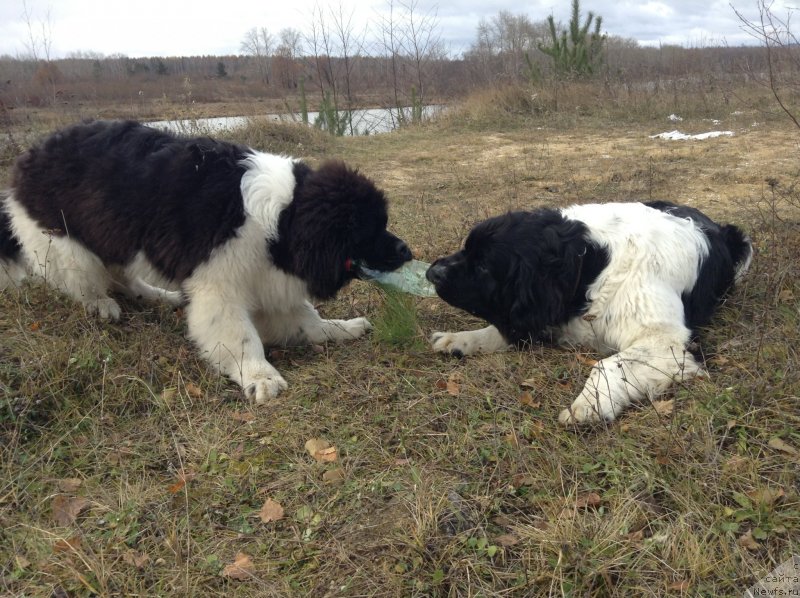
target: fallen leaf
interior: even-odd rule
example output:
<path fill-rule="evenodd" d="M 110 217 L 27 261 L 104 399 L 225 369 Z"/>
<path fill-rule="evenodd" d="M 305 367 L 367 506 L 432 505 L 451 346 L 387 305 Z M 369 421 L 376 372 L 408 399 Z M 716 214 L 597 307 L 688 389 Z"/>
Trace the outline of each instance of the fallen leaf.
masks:
<path fill-rule="evenodd" d="M 268 498 L 263 505 L 259 513 L 262 522 L 267 523 L 280 520 L 284 515 L 284 509 L 280 504 L 270 498 Z"/>
<path fill-rule="evenodd" d="M 628 541 L 636 543 L 642 541 L 644 537 L 644 532 L 642 529 L 629 533 L 624 536 Z"/>
<path fill-rule="evenodd" d="M 721 355 L 716 355 L 712 357 L 707 361 L 719 366 L 723 366 L 729 363 L 731 361 L 728 357 Z"/>
<path fill-rule="evenodd" d="M 176 494 L 182 490 L 186 485 L 190 481 L 194 478 L 194 474 L 192 473 L 181 471 L 183 472 L 179 472 L 179 477 L 177 481 L 170 486 L 169 485 L 168 492 L 171 494 Z"/>
<path fill-rule="evenodd" d="M 185 389 L 188 395 L 193 398 L 203 398 L 204 394 L 201 388 L 197 385 L 191 382 L 185 383 Z"/>
<path fill-rule="evenodd" d="M 600 495 L 594 492 L 592 492 L 580 496 L 577 498 L 575 504 L 576 508 L 595 508 L 601 505 L 602 501 Z"/>
<path fill-rule="evenodd" d="M 512 534 L 504 534 L 497 536 L 493 539 L 499 546 L 507 547 L 515 545 L 519 543 L 520 539 L 516 536 Z"/>
<path fill-rule="evenodd" d="M 520 444 L 519 442 L 519 438 L 516 432 L 512 429 L 505 437 L 505 441 L 510 447 L 515 448 L 519 448 Z"/>
<path fill-rule="evenodd" d="M 754 539 L 752 534 L 752 530 L 748 530 L 748 532 L 739 537 L 737 543 L 741 546 L 751 551 L 755 551 L 760 548 L 760 544 Z"/>
<path fill-rule="evenodd" d="M 161 394 L 162 398 L 165 402 L 168 402 L 175 398 L 177 394 L 177 388 L 173 387 L 168 387 L 163 389 Z"/>
<path fill-rule="evenodd" d="M 773 449 L 796 457 L 799 453 L 796 449 L 778 437 L 774 437 L 768 442 L 768 446 Z"/>
<path fill-rule="evenodd" d="M 74 523 L 79 514 L 90 506 L 89 501 L 83 498 L 77 497 L 70 497 L 63 494 L 59 494 L 53 498 L 51 505 L 52 515 L 53 519 L 61 526 L 67 526 Z"/>
<path fill-rule="evenodd" d="M 460 383 L 462 382 L 463 378 L 459 372 L 453 372 L 449 377 L 446 385 L 446 389 L 448 393 L 452 396 L 458 396 L 460 393 Z"/>
<path fill-rule="evenodd" d="M 26 569 L 32 564 L 28 559 L 21 555 L 15 555 L 15 563 L 18 569 Z"/>
<path fill-rule="evenodd" d="M 329 444 L 326 440 L 318 438 L 312 438 L 305 443 L 305 448 L 310 455 L 318 462 L 333 462 L 337 460 L 338 456 L 337 449 Z"/>
<path fill-rule="evenodd" d="M 667 591 L 674 591 L 683 593 L 689 590 L 690 584 L 689 580 L 679 580 L 671 583 L 667 585 Z"/>
<path fill-rule="evenodd" d="M 247 412 L 234 412 L 229 416 L 235 421 L 245 423 L 249 423 L 255 421 L 256 417 L 253 413 Z"/>
<path fill-rule="evenodd" d="M 78 478 L 66 478 L 57 481 L 57 487 L 60 492 L 69 493 L 74 493 L 78 490 L 82 483 L 82 480 Z"/>
<path fill-rule="evenodd" d="M 674 399 L 659 401 L 653 401 L 652 404 L 657 414 L 662 417 L 670 417 L 674 410 Z"/>
<path fill-rule="evenodd" d="M 537 385 L 537 383 L 535 379 L 534 380 L 533 378 L 524 380 L 520 383 L 520 387 L 530 389 L 536 389 Z"/>
<path fill-rule="evenodd" d="M 524 474 L 520 473 L 513 476 L 512 481 L 512 485 L 514 488 L 518 488 L 526 486 L 533 486 L 536 481 L 534 477 L 528 474 Z"/>
<path fill-rule="evenodd" d="M 396 458 L 394 462 L 394 465 L 399 466 L 403 466 L 408 465 L 412 462 L 410 458 Z"/>
<path fill-rule="evenodd" d="M 310 438 L 304 445 L 307 452 L 313 457 L 314 457 L 317 451 L 328 448 L 330 447 L 330 443 L 323 439 L 319 438 Z"/>
<path fill-rule="evenodd" d="M 577 354 L 577 361 L 581 364 L 591 367 L 597 366 L 598 361 L 583 354 Z"/>
<path fill-rule="evenodd" d="M 81 537 L 76 535 L 69 538 L 63 538 L 56 541 L 53 546 L 53 552 L 71 552 L 80 550 L 82 542 Z"/>
<path fill-rule="evenodd" d="M 150 558 L 147 554 L 142 554 L 135 552 L 137 551 L 129 550 L 123 554 L 122 558 L 123 562 L 132 566 L 138 569 L 143 569 L 145 565 L 149 562 Z"/>
<path fill-rule="evenodd" d="M 250 556 L 242 552 L 237 552 L 234 562 L 225 566 L 221 573 L 222 577 L 227 577 L 236 580 L 245 580 L 253 578 L 255 569 Z"/>
<path fill-rule="evenodd" d="M 519 402 L 523 405 L 534 409 L 538 409 L 541 405 L 541 401 L 535 401 L 530 392 L 526 390 L 519 397 Z"/>
<path fill-rule="evenodd" d="M 317 459 L 322 462 L 335 462 L 338 457 L 337 449 L 334 447 L 331 447 L 317 451 L 316 456 Z"/>
<path fill-rule="evenodd" d="M 327 483 L 334 484 L 341 483 L 345 478 L 345 474 L 344 470 L 340 468 L 325 471 L 322 477 L 323 481 Z"/>
<path fill-rule="evenodd" d="M 785 491 L 781 488 L 761 488 L 746 492 L 746 495 L 759 505 L 769 506 L 773 505 L 785 496 Z"/>
<path fill-rule="evenodd" d="M 447 381 L 443 380 L 444 379 L 440 379 L 436 381 L 435 386 L 437 389 L 442 390 L 446 390 L 448 385 Z"/>
<path fill-rule="evenodd" d="M 287 351 L 283 349 L 272 349 L 269 353 L 269 357 L 270 361 L 275 361 L 280 360 L 285 358 L 287 354 Z"/>
<path fill-rule="evenodd" d="M 33 332 L 40 330 L 41 324 L 38 322 L 33 322 L 34 323 L 31 323 L 29 329 Z"/>
<path fill-rule="evenodd" d="M 176 494 L 184 488 L 186 484 L 186 479 L 179 479 L 179 480 L 170 486 L 169 485 L 168 492 L 171 494 Z"/>

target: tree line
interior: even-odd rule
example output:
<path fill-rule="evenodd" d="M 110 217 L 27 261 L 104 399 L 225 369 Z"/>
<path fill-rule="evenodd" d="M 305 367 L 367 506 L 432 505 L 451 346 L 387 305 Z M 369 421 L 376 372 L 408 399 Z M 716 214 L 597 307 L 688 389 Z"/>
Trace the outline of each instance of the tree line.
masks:
<path fill-rule="evenodd" d="M 238 55 L 219 56 L 139 57 L 78 53 L 57 61 L 39 56 L 0 57 L 0 102 L 8 108 L 84 101 L 108 102 L 156 100 L 211 102 L 238 99 L 307 97 L 317 107 L 327 102 L 343 110 L 365 106 L 393 107 L 449 101 L 475 89 L 522 82 L 539 83 L 580 77 L 625 84 L 644 84 L 681 78 L 712 78 L 749 77 L 768 69 L 767 55 L 760 46 L 724 47 L 640 46 L 635 40 L 601 34 L 601 16 L 581 15 L 578 0 L 572 0 L 572 14 L 569 24 L 555 23 L 552 17 L 537 22 L 526 15 L 502 11 L 478 24 L 473 44 L 459 56 L 450 56 L 443 45 L 435 12 L 420 13 L 416 0 L 389 0 L 389 11 L 374 25 L 371 37 L 353 27 L 351 14 L 341 7 L 316 7 L 304 31 L 289 29 L 273 32 L 261 26 L 244 33 Z"/>

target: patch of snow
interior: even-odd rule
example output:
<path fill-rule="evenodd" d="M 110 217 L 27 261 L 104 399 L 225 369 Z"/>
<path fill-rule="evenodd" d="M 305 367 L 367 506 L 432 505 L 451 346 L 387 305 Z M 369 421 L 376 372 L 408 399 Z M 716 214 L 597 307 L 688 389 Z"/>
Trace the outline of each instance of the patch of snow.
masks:
<path fill-rule="evenodd" d="M 669 120 L 673 122 L 678 122 L 683 121 L 683 118 L 675 114 L 670 114 L 668 118 L 668 120 Z"/>
<path fill-rule="evenodd" d="M 682 133 L 677 130 L 667 132 L 649 136 L 654 139 L 681 140 L 703 140 L 723 136 L 732 136 L 734 135 L 733 131 L 714 131 L 693 135 Z"/>

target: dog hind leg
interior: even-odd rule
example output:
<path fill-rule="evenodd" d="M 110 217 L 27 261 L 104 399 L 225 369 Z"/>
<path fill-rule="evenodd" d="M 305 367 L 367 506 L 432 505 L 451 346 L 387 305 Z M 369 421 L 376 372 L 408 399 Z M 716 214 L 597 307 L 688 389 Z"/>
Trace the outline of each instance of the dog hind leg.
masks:
<path fill-rule="evenodd" d="M 105 319 L 117 320 L 120 315 L 120 309 L 117 303 L 108 296 L 107 292 L 111 284 L 111 277 L 100 258 L 78 242 L 64 236 L 43 229 L 27 215 L 25 211 L 11 196 L 7 201 L 7 209 L 11 217 L 12 228 L 22 247 L 22 253 L 28 268 L 34 275 L 42 278 L 49 285 L 64 292 L 84 305 L 87 312 L 96 314 Z"/>
<path fill-rule="evenodd" d="M 636 345 L 600 361 L 594 366 L 590 376 L 581 392 L 569 408 L 563 410 L 559 416 L 559 422 L 564 425 L 579 424 L 601 421 L 612 421 L 628 406 L 645 398 L 652 399 L 662 393 L 674 382 L 702 375 L 703 370 L 692 354 L 684 350 L 681 343 L 670 345 Z"/>

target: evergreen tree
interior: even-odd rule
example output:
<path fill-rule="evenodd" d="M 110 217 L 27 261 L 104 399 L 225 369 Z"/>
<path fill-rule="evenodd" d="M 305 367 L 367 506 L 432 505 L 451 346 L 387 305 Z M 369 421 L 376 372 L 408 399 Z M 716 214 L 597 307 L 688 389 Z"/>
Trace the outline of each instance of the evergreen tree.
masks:
<path fill-rule="evenodd" d="M 602 17 L 596 16 L 590 10 L 584 23 L 581 23 L 579 0 L 572 0 L 572 14 L 568 29 L 558 32 L 553 16 L 549 16 L 547 20 L 551 42 L 550 47 L 539 43 L 539 49 L 553 58 L 556 73 L 560 75 L 571 75 L 583 76 L 592 74 L 602 61 L 602 44 L 605 37 L 600 32 Z M 593 20 L 595 28 L 590 32 Z"/>

